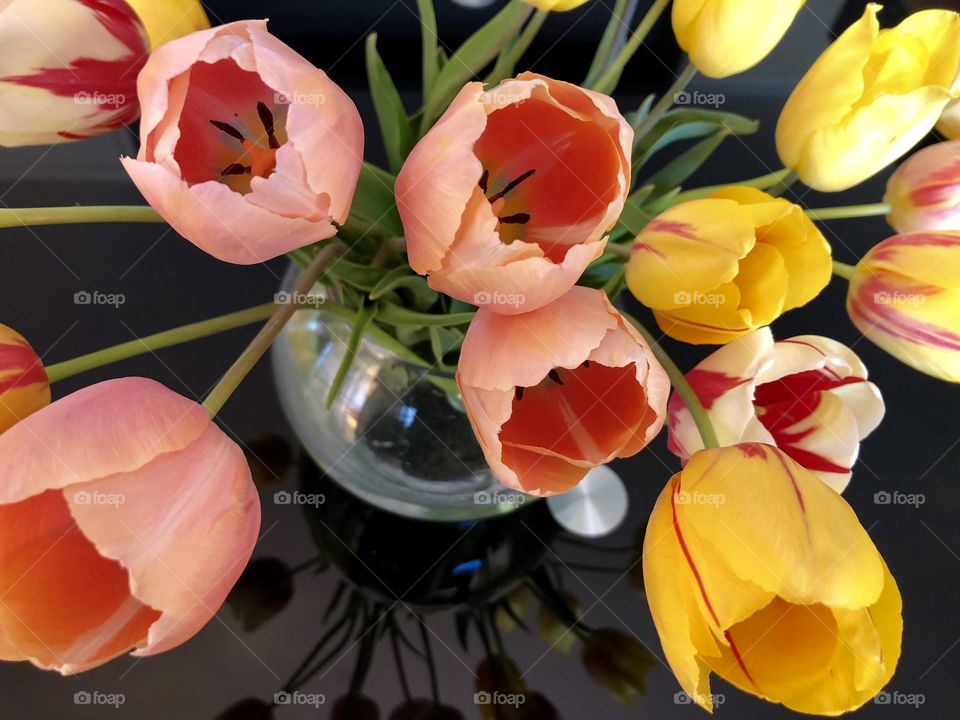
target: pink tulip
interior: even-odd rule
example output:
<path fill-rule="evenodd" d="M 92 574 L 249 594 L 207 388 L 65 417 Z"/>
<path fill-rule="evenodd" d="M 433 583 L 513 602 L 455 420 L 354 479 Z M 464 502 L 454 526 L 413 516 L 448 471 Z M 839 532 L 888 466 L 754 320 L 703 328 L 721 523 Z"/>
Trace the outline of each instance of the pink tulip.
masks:
<path fill-rule="evenodd" d="M 158 47 L 139 76 L 138 89 L 143 115 L 141 126 L 142 143 L 137 159 L 123 158 L 124 166 L 149 203 L 184 237 L 218 259 L 239 264 L 259 263 L 334 235 L 348 216 L 362 164 L 363 128 L 359 113 L 350 98 L 322 72 L 266 31 L 266 21 L 242 21 L 198 32 Z"/>
<path fill-rule="evenodd" d="M 891 226 L 900 233 L 947 230 L 960 230 L 960 141 L 938 143 L 919 151 L 902 164 L 889 178 L 884 202 L 892 208 L 887 219 Z"/>
<path fill-rule="evenodd" d="M 132 8 L 122 0 L 0 0 L 0 146 L 18 146 L 84 139 L 120 128 L 136 120 L 139 113 L 135 85 L 137 74 L 147 58 L 151 46 L 145 28 Z"/>
<path fill-rule="evenodd" d="M 472 322 L 463 343 L 457 377 L 466 410 L 492 472 L 505 485 L 530 494 L 544 496 L 569 491 L 593 467 L 640 452 L 662 428 L 671 384 L 643 338 L 611 305 L 602 291 L 576 286 L 552 304 L 522 315 L 505 315 L 481 309 Z"/>
<path fill-rule="evenodd" d="M 504 314 L 527 313 L 557 299 L 573 286 L 587 266 L 604 251 L 606 233 L 616 224 L 629 189 L 633 132 L 610 97 L 528 72 L 485 92 L 479 81 L 466 85 L 443 116 L 412 151 L 396 181 L 396 198 L 406 235 L 410 266 L 417 272 L 428 277 L 432 288 L 464 301 Z"/>
<path fill-rule="evenodd" d="M 173 648 L 193 636 L 213 617 L 246 564 L 256 541 L 260 523 L 260 504 L 242 450 L 215 425 L 203 407 L 148 379 L 128 378 L 104 382 L 79 391 L 35 413 L 0 436 L 0 659 L 28 660 L 39 667 L 67 674 L 94 668 L 134 648 L 133 655 L 151 655 Z"/>
<path fill-rule="evenodd" d="M 840 493 L 847 487 L 859 450 L 859 443 L 878 426 L 886 410 L 878 388 L 867 380 L 867 369 L 853 351 L 837 341 L 817 335 L 799 336 L 775 342 L 769 328 L 760 329 L 732 342 L 713 353 L 687 374 L 687 378 L 709 415 L 722 447 L 750 441 L 775 445 Z M 704 447 L 700 435 L 683 401 L 676 395 L 670 400 L 669 449 L 684 462 Z"/>

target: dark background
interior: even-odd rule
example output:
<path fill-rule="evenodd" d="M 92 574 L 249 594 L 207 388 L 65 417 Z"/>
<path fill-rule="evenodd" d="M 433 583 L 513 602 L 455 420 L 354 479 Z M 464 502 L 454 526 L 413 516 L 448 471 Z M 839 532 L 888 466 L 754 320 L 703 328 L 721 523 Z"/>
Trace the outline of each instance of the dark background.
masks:
<path fill-rule="evenodd" d="M 901 366 L 859 335 L 843 312 L 844 282 L 836 279 L 818 299 L 775 324 L 778 337 L 815 332 L 845 341 L 861 355 L 887 400 L 887 420 L 864 444 L 847 497 L 889 564 L 904 594 L 904 656 L 888 690 L 924 695 L 922 707 L 868 705 L 857 715 L 867 718 L 944 718 L 956 716 L 955 680 L 960 663 L 960 622 L 956 609 L 960 588 L 958 389 Z M 4 230 L 0 236 L 0 321 L 24 332 L 48 363 L 195 320 L 270 301 L 286 264 L 282 259 L 264 266 L 236 267 L 216 262 L 163 226 L 103 225 Z M 61 678 L 19 663 L 0 666 L 0 716 L 26 720 L 54 718 L 210 718 L 244 696 L 270 697 L 322 632 L 320 614 L 337 580 L 332 573 L 300 576 L 291 606 L 259 630 L 248 634 L 226 609 L 200 635 L 176 651 L 141 661 L 126 657 L 79 677 Z M 383 160 L 363 73 L 362 39 L 367 30 L 380 33 L 382 54 L 413 109 L 417 102 L 419 47 L 415 0 L 309 0 L 267 3 L 220 0 L 206 4 L 215 23 L 269 15 L 272 31 L 324 68 L 354 96 L 368 125 L 368 159 Z M 753 137 L 729 140 L 696 180 L 703 184 L 741 180 L 780 168 L 773 146 L 773 128 L 785 95 L 839 26 L 861 14 L 863 2 L 809 1 L 783 44 L 759 69 L 724 82 L 696 80 L 694 88 L 725 94 L 724 110 L 761 118 L 761 131 Z M 9 207 L 142 202 L 115 159 L 121 153 L 136 154 L 135 134 L 123 132 L 78 145 L 0 151 L 0 204 Z M 589 681 L 576 656 L 547 655 L 540 640 L 515 633 L 508 641 L 510 652 L 530 686 L 547 694 L 565 718 L 697 717 L 701 711 L 675 704 L 676 681 L 660 661 L 651 669 L 648 693 L 627 709 Z M 190 397 L 202 398 L 254 332 L 247 328 L 91 373 L 56 386 L 56 396 L 115 375 L 147 375 Z M 581 79 L 606 20 L 610 0 L 594 0 L 581 10 L 551 18 L 523 64 L 574 82 Z M 633 635 L 662 657 L 645 601 L 619 573 L 607 574 L 573 570 L 566 583 L 590 609 L 586 621 Z M 244 444 L 265 431 L 290 434 L 274 393 L 268 363 L 259 365 L 219 417 L 228 431 Z M 631 513 L 625 526 L 606 544 L 624 545 L 642 525 L 654 499 L 677 466 L 661 437 L 649 451 L 615 466 L 631 490 Z M 443 697 L 471 717 L 480 717 L 471 702 L 478 652 L 464 653 L 457 644 L 449 612 L 431 616 L 429 625 L 445 645 L 437 645 Z M 666 87 L 680 61 L 665 25 L 628 68 L 618 99 L 626 111 L 648 92 Z M 293 566 L 317 554 L 298 509 L 273 505 L 265 495 L 263 533 L 256 555 L 281 557 Z M 837 258 L 850 263 L 892 232 L 881 219 L 831 222 L 826 228 Z M 794 714 L 736 691 L 714 679 L 714 692 L 726 695 L 717 715 L 731 718 L 785 718 Z M 493 12 L 437 1 L 443 44 L 453 47 Z M 789 197 L 810 207 L 880 201 L 886 173 L 839 197 L 823 196 L 795 186 Z M 389 652 L 379 654 L 366 689 L 387 714 L 401 699 Z M 346 689 L 354 661 L 349 657 L 305 690 L 335 698 Z M 75 691 L 123 692 L 127 701 L 121 709 L 76 707 Z M 118 309 L 74 305 L 73 294 L 82 290 L 124 294 L 127 302 Z M 874 504 L 874 493 L 882 490 L 925 494 L 920 508 Z M 694 364 L 707 350 L 670 344 L 683 368 Z M 597 562 L 596 556 L 558 547 L 553 562 Z M 278 718 L 328 717 L 329 704 L 318 711 L 301 708 L 280 710 Z M 422 674 L 414 671 L 420 694 L 426 693 Z M 898 11 L 890 2 L 888 21 Z"/>

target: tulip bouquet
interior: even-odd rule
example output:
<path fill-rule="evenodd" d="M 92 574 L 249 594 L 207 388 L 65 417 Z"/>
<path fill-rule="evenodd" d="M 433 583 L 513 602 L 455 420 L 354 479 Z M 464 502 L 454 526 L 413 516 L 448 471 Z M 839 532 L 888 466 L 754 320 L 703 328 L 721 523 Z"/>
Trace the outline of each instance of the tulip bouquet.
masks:
<path fill-rule="evenodd" d="M 506 486 L 539 497 L 570 491 L 592 468 L 642 451 L 668 423 L 669 445 L 684 467 L 668 481 L 650 517 L 643 558 L 646 592 L 667 660 L 690 698 L 711 710 L 711 671 L 743 690 L 802 712 L 833 715 L 864 705 L 891 679 L 899 659 L 902 629 L 900 593 L 886 565 L 843 496 L 862 441 L 884 417 L 881 393 L 852 349 L 824 336 L 774 338 L 772 323 L 815 298 L 835 275 L 849 281 L 848 314 L 861 333 L 907 365 L 946 381 L 960 382 L 960 141 L 939 143 L 912 156 L 890 179 L 888 195 L 875 205 L 811 210 L 781 197 L 795 181 L 831 193 L 855 186 L 904 156 L 934 129 L 960 136 L 960 15 L 931 9 L 882 30 L 875 3 L 823 52 L 788 98 L 775 132 L 783 170 L 717 187 L 685 187 L 726 137 L 756 132 L 756 122 L 735 114 L 672 105 L 696 73 L 725 78 L 760 63 L 788 30 L 805 1 L 655 0 L 630 32 L 636 2 L 618 0 L 585 78 L 570 83 L 523 69 L 527 51 L 551 13 L 575 9 L 589 0 L 511 0 L 457 49 L 440 46 L 432 0 L 417 0 L 422 33 L 422 104 L 410 112 L 369 35 L 365 60 L 387 167 L 364 162 L 364 120 L 345 91 L 254 19 L 211 28 L 198 3 L 185 0 L 0 0 L 0 145 L 73 142 L 139 121 L 140 153 L 120 162 L 149 205 L 0 209 L 0 227 L 61 223 L 164 222 L 203 251 L 229 264 L 259 264 L 286 254 L 302 269 L 286 304 L 269 303 L 45 367 L 22 335 L 0 325 L 0 657 L 73 674 L 124 654 L 151 655 L 183 643 L 210 619 L 245 565 L 258 535 L 259 503 L 242 451 L 212 420 L 289 319 L 309 302 L 318 285 L 329 290 L 325 309 L 351 324 L 338 380 L 342 382 L 364 337 L 426 370 L 456 368 L 456 382 L 436 382 L 462 402 L 493 475 Z M 261 320 L 268 321 L 201 406 L 151 380 L 120 377 L 51 402 L 50 383 L 123 358 Z M 677 41 L 689 58 L 672 87 L 626 112 L 611 98 L 628 63 L 669 8 Z M 896 232 L 852 266 L 836 262 L 817 221 L 886 213 Z M 616 305 L 625 290 L 651 310 L 661 334 L 681 342 L 722 346 L 684 375 L 651 332 Z M 176 506 L 154 502 L 159 485 L 175 486 Z M 53 11 L 63 19 L 55 28 L 36 17 Z"/>

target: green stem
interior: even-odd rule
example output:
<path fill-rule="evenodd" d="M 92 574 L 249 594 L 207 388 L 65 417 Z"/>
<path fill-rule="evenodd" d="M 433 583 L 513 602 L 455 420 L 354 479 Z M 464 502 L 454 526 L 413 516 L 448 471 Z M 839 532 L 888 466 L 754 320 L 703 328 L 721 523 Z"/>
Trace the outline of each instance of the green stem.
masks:
<path fill-rule="evenodd" d="M 608 242 L 605 248 L 605 252 L 616 255 L 623 258 L 629 258 L 632 253 L 631 248 L 611 242 Z"/>
<path fill-rule="evenodd" d="M 833 274 L 850 281 L 852 278 L 855 271 L 855 266 L 837 261 L 833 261 Z"/>
<path fill-rule="evenodd" d="M 719 190 L 731 186 L 751 187 L 761 190 L 767 190 L 780 184 L 791 175 L 792 171 L 785 168 L 759 177 L 742 181 L 696 188 L 677 194 L 673 199 L 673 204 L 679 204 L 684 202 L 706 198 Z"/>
<path fill-rule="evenodd" d="M 890 205 L 883 203 L 813 209 L 807 209 L 806 213 L 811 220 L 827 220 L 869 217 L 889 214 L 891 210 Z"/>
<path fill-rule="evenodd" d="M 696 74 L 697 70 L 689 61 L 674 82 L 651 110 L 645 119 L 635 130 L 635 138 L 641 138 L 651 131 L 659 120 L 675 102 L 678 94 L 683 91 Z"/>
<path fill-rule="evenodd" d="M 591 87 L 606 68 L 612 54 L 615 50 L 614 46 L 622 30 L 629 30 L 625 26 L 629 25 L 632 15 L 631 10 L 630 17 L 626 17 L 631 6 L 637 0 L 617 0 L 587 75 L 582 85 L 586 87 Z"/>
<path fill-rule="evenodd" d="M 273 314 L 277 306 L 273 303 L 266 304 L 179 327 L 120 344 L 52 365 L 47 368 L 47 374 L 51 383 L 71 377 L 80 373 L 143 354 L 205 337 L 264 320 Z"/>
<path fill-rule="evenodd" d="M 715 430 L 710 419 L 699 398 L 688 382 L 684 374 L 669 356 L 665 350 L 647 329 L 637 320 L 629 315 L 623 314 L 636 328 L 648 343 L 669 377 L 672 385 L 684 403 L 695 423 L 701 436 L 705 448 L 718 448 L 719 444 Z"/>
<path fill-rule="evenodd" d="M 633 34 L 618 54 L 611 62 L 606 70 L 592 87 L 596 91 L 609 94 L 614 90 L 626 65 L 642 44 L 654 26 L 669 4 L 671 0 L 656 0 L 639 24 Z"/>
<path fill-rule="evenodd" d="M 63 207 L 19 208 L 0 209 L 0 228 L 37 226 L 44 225 L 95 223 L 162 223 L 167 222 L 150 206 L 67 206 Z"/>
<path fill-rule="evenodd" d="M 536 37 L 551 11 L 537 10 L 529 21 L 515 43 L 502 51 L 493 69 L 485 80 L 485 84 L 496 84 L 505 78 L 513 75 L 517 64 L 522 58 Z"/>
<path fill-rule="evenodd" d="M 207 397 L 203 404 L 212 417 L 216 415 L 249 372 L 257 363 L 299 307 L 294 303 L 278 306 L 268 321 Z M 344 246 L 338 242 L 322 248 L 307 268 L 299 277 L 292 291 L 294 299 L 306 296 L 326 269 L 344 251 Z"/>

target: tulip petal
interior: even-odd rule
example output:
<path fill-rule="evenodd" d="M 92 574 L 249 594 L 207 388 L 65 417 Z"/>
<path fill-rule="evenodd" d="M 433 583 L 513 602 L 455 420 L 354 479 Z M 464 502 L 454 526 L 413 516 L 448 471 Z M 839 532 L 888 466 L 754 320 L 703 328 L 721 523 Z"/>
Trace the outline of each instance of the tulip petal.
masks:
<path fill-rule="evenodd" d="M 88 479 L 136 470 L 156 456 L 181 450 L 195 441 L 210 424 L 210 417 L 202 406 L 168 390 L 160 384 L 144 378 L 122 378 L 86 387 L 33 414 L 0 436 L 0 476 L 5 480 L 0 486 L 0 504 L 15 503 L 51 489 L 60 489 Z M 97 437 L 99 442 L 89 443 L 89 437 Z"/>

